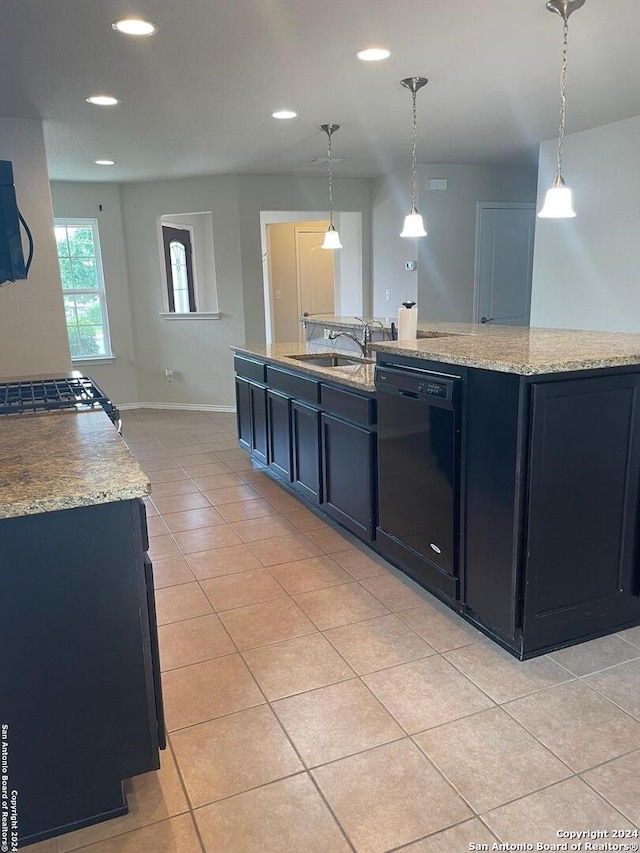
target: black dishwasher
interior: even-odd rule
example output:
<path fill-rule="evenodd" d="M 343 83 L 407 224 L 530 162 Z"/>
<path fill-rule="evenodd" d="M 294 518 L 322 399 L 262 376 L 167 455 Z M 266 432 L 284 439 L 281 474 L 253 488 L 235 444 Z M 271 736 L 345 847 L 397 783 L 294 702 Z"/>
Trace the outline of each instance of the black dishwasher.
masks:
<path fill-rule="evenodd" d="M 460 441 L 461 433 L 461 378 L 406 368 L 376 368 L 375 381 L 378 397 L 378 479 L 379 513 L 377 544 L 380 551 L 420 584 L 454 599 L 458 598 Z"/>

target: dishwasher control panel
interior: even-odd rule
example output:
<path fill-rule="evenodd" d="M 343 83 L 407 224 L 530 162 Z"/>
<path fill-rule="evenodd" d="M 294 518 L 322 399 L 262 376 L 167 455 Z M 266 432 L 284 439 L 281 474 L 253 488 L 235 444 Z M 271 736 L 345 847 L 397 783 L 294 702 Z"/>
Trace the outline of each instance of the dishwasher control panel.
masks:
<path fill-rule="evenodd" d="M 424 400 L 431 400 L 433 405 L 451 405 L 453 401 L 454 389 L 459 380 L 429 373 L 401 368 L 391 368 L 377 367 L 375 377 L 375 384 L 378 391 Z"/>
<path fill-rule="evenodd" d="M 423 393 L 429 396 L 433 396 L 445 399 L 447 398 L 447 386 L 441 382 L 427 381 L 428 382 L 418 383 L 418 392 Z"/>

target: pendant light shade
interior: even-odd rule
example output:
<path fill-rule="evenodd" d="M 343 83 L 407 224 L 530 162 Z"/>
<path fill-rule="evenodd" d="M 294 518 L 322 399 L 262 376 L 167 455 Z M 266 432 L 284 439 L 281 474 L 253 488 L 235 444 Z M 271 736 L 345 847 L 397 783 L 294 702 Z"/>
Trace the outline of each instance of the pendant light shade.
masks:
<path fill-rule="evenodd" d="M 419 89 L 428 84 L 428 79 L 423 77 L 410 77 L 402 80 L 401 84 L 412 92 L 412 196 L 410 212 L 405 218 L 403 229 L 399 236 L 409 238 L 427 236 L 422 217 L 416 206 L 416 154 L 417 132 L 416 95 Z"/>
<path fill-rule="evenodd" d="M 321 248 L 326 249 L 341 249 L 342 245 L 340 241 L 339 233 L 332 224 L 331 224 L 325 234 L 323 243 Z"/>
<path fill-rule="evenodd" d="M 572 190 L 565 186 L 563 178 L 559 177 L 554 182 L 553 186 L 547 191 L 543 207 L 538 214 L 538 218 L 572 218 L 576 216 L 576 212 L 573 208 Z"/>
<path fill-rule="evenodd" d="M 404 226 L 400 236 L 403 237 L 418 237 L 427 236 L 427 233 L 425 229 L 422 216 L 413 208 L 411 212 L 404 218 Z"/>
<path fill-rule="evenodd" d="M 329 188 L 329 211 L 330 223 L 321 248 L 330 250 L 341 249 L 342 245 L 340 241 L 339 233 L 335 228 L 333 218 L 333 199 L 332 195 L 333 177 L 332 138 L 333 133 L 337 131 L 340 126 L 336 124 L 323 124 L 318 127 L 328 136 L 328 166 Z"/>
<path fill-rule="evenodd" d="M 566 116 L 566 93 L 568 62 L 568 21 L 571 13 L 585 4 L 586 0 L 548 0 L 546 6 L 548 10 L 561 16 L 564 22 L 563 33 L 563 43 L 560 88 L 560 122 L 558 140 L 556 175 L 552 186 L 546 193 L 544 205 L 538 214 L 538 218 L 549 218 L 558 219 L 575 217 L 576 213 L 573 207 L 572 192 L 565 184 L 562 171 Z"/>

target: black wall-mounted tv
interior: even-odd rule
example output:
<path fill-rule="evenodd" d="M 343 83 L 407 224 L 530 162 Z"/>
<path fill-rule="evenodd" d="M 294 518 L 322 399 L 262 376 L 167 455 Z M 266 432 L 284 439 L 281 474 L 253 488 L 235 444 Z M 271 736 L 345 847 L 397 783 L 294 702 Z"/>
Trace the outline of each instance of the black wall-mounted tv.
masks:
<path fill-rule="evenodd" d="M 0 160 L 0 286 L 8 282 L 23 280 L 27 278 L 33 255 L 33 240 L 29 229 L 18 208 L 13 179 L 13 170 L 11 161 Z M 29 257 L 25 263 L 20 230 L 20 222 L 25 229 L 29 244 Z"/>

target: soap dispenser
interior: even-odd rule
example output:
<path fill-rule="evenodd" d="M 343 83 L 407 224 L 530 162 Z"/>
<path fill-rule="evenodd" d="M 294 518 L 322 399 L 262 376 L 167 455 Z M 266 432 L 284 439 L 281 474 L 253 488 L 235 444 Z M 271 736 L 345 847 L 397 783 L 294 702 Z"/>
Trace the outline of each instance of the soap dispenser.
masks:
<path fill-rule="evenodd" d="M 399 309 L 398 322 L 398 341 L 415 340 L 417 335 L 417 307 L 415 302 L 411 301 L 405 301 Z"/>

